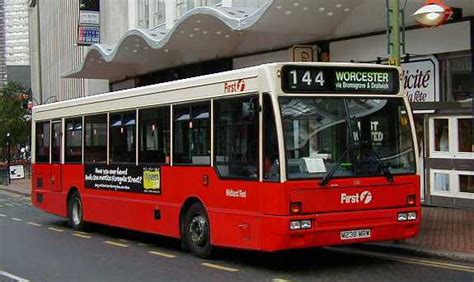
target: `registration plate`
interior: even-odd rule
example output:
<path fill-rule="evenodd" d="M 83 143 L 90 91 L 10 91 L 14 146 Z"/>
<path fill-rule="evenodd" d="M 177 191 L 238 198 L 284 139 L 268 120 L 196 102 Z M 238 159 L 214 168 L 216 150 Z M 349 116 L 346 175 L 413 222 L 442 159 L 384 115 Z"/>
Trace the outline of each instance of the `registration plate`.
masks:
<path fill-rule="evenodd" d="M 347 240 L 365 238 L 370 238 L 371 236 L 371 230 L 369 229 L 362 229 L 358 230 L 352 230 L 344 231 L 340 232 L 340 239 L 343 240 Z"/>

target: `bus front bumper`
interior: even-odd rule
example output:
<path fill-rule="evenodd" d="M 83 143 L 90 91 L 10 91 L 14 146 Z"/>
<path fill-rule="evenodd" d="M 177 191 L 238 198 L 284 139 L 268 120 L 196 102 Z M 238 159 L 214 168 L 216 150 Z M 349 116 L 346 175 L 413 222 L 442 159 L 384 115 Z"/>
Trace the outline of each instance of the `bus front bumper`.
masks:
<path fill-rule="evenodd" d="M 421 220 L 421 207 L 409 207 L 404 208 L 362 211 L 341 212 L 322 214 L 313 214 L 297 216 L 264 216 L 263 221 L 263 225 L 262 242 L 261 246 L 263 251 L 269 251 L 338 245 L 391 240 L 399 240 L 411 238 L 417 235 L 419 232 Z M 403 220 L 406 214 L 416 212 L 416 219 Z M 308 228 L 308 221 L 312 223 Z"/>

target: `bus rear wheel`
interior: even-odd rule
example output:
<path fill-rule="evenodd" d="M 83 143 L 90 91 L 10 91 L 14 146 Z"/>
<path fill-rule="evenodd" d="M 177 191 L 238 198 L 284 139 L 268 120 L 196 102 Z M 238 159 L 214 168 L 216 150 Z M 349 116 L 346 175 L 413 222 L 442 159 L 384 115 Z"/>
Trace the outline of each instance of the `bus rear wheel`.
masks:
<path fill-rule="evenodd" d="M 78 192 L 74 191 L 71 195 L 68 202 L 68 217 L 69 225 L 75 230 L 81 231 L 85 229 L 85 223 L 83 219 L 83 207 L 81 198 Z"/>
<path fill-rule="evenodd" d="M 189 250 L 195 255 L 202 258 L 208 258 L 212 256 L 213 252 L 213 248 L 210 241 L 210 228 L 209 219 L 206 211 L 202 204 L 198 203 L 193 203 L 187 211 L 184 220 L 184 228 L 183 233 L 184 237 L 184 241 Z"/>

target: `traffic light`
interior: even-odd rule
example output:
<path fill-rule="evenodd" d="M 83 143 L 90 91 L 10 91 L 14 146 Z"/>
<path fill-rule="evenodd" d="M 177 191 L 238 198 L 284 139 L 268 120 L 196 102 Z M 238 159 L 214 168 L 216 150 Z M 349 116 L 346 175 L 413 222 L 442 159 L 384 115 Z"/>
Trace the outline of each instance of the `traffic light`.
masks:
<path fill-rule="evenodd" d="M 21 93 L 19 96 L 19 98 L 21 102 L 21 107 L 22 109 L 26 109 L 26 110 L 28 109 L 29 95 L 26 93 Z"/>

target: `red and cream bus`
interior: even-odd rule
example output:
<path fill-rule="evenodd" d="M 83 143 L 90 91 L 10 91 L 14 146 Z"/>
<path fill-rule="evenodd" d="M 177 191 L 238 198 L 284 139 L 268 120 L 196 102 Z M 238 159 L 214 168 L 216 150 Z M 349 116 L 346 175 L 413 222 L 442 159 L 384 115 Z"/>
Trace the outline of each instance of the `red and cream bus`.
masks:
<path fill-rule="evenodd" d="M 400 86 L 400 70 L 394 67 L 364 64 L 275 63 L 39 106 L 33 108 L 33 181 L 32 200 L 35 206 L 48 212 L 68 218 L 73 229 L 81 229 L 87 221 L 179 238 L 197 256 L 208 257 L 215 246 L 269 251 L 385 240 L 397 240 L 414 237 L 419 231 L 421 213 L 413 121 L 408 101 Z"/>

